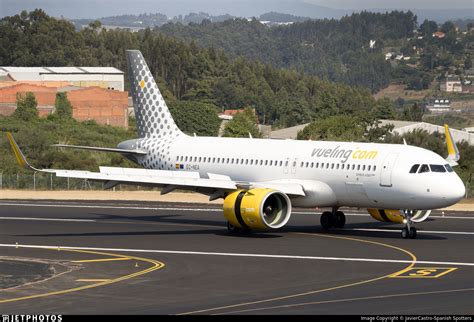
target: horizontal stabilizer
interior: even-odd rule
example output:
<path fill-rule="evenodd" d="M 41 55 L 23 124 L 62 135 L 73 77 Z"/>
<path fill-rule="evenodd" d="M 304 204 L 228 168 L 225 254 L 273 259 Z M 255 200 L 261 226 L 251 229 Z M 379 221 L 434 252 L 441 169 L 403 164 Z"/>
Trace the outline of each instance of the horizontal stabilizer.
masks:
<path fill-rule="evenodd" d="M 145 155 L 147 154 L 147 152 L 142 150 L 130 150 L 124 149 L 110 148 L 98 147 L 84 146 L 70 145 L 58 144 L 54 144 L 53 147 L 66 148 L 80 149 L 96 151 L 105 152 L 111 152 L 124 154 Z"/>

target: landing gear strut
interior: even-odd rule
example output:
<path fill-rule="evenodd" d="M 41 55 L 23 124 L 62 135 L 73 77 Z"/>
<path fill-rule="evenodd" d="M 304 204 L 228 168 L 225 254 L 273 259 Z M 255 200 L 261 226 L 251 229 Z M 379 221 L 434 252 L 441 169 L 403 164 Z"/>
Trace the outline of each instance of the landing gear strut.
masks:
<path fill-rule="evenodd" d="M 337 211 L 337 208 L 333 208 L 333 212 L 327 211 L 323 212 L 320 219 L 321 225 L 323 229 L 328 230 L 334 227 L 337 228 L 343 228 L 345 225 L 346 220 L 345 218 L 345 214 L 341 211 Z"/>
<path fill-rule="evenodd" d="M 407 238 L 414 239 L 417 237 L 417 231 L 413 224 L 416 223 L 412 221 L 413 214 L 412 211 L 406 210 L 408 211 L 404 211 L 405 215 L 405 217 L 404 222 L 406 226 L 402 229 L 401 234 L 402 238 L 407 239 Z"/>

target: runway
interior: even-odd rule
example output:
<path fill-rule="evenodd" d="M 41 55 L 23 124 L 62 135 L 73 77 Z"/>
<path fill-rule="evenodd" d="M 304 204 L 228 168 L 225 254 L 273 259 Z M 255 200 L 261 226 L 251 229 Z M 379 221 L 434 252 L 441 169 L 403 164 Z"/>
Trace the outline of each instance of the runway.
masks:
<path fill-rule="evenodd" d="M 137 202 L 102 202 L 2 200 L 0 204 L 0 314 L 53 313 L 76 314 L 395 314 L 474 314 L 474 213 L 433 211 L 429 220 L 418 225 L 418 238 L 414 240 L 400 238 L 401 226 L 377 222 L 362 210 L 346 209 L 347 223 L 344 229 L 324 232 L 319 224 L 321 210 L 295 209 L 288 225 L 282 230 L 271 232 L 229 235 L 220 206 L 199 204 Z"/>

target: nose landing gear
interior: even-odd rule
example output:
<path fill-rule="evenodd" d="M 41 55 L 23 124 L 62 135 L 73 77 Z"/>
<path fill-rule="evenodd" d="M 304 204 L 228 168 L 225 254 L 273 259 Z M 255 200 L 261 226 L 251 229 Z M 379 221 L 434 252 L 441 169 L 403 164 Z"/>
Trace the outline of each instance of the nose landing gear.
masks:
<path fill-rule="evenodd" d="M 431 210 L 419 210 L 415 211 L 411 210 L 405 210 L 403 211 L 405 219 L 403 221 L 404 225 L 405 223 L 405 228 L 403 228 L 401 233 L 402 237 L 402 238 L 406 238 L 415 239 L 417 236 L 417 231 L 415 227 L 414 228 L 415 223 L 419 223 L 425 221 L 429 216 L 431 212 Z"/>

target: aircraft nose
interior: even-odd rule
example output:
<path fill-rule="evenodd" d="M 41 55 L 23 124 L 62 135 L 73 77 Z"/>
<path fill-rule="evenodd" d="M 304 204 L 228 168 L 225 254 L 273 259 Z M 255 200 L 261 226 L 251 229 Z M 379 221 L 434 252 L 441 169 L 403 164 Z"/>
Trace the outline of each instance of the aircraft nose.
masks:
<path fill-rule="evenodd" d="M 448 189 L 448 193 L 447 198 L 454 203 L 456 203 L 465 197 L 465 187 L 463 182 L 456 174 L 455 180 L 452 180 L 451 184 L 447 187 Z"/>

